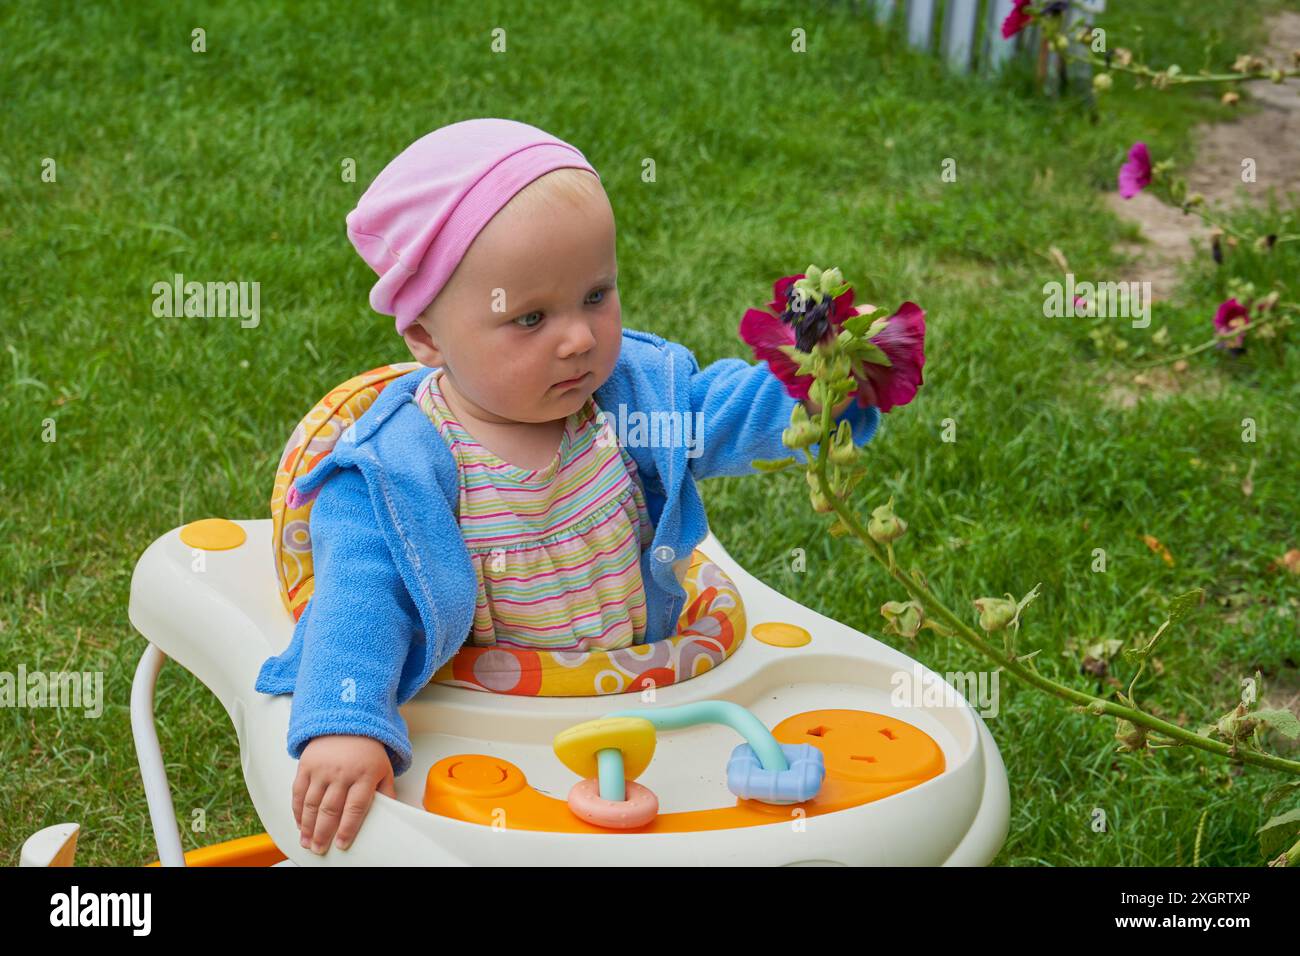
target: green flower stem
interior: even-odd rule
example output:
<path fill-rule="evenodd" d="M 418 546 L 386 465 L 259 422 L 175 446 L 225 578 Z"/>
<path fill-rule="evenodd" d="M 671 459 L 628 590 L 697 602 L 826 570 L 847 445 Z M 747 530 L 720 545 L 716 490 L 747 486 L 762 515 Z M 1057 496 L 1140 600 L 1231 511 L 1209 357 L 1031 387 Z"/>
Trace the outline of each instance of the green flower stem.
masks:
<path fill-rule="evenodd" d="M 1020 662 L 1015 656 L 997 651 L 945 605 L 926 587 L 904 574 L 896 567 L 891 570 L 880 545 L 871 538 L 857 517 L 831 489 L 826 474 L 827 453 L 830 442 L 831 420 L 829 407 L 823 407 L 820 417 L 821 439 L 815 469 L 820 487 L 838 517 L 860 540 L 872 555 L 923 607 L 927 615 L 937 617 L 950 626 L 959 638 L 1006 670 L 1033 686 L 1078 705 L 1092 708 L 1089 712 L 1117 717 L 1159 732 L 1182 743 L 1231 759 L 1300 776 L 1300 762 L 1238 748 L 1235 753 L 1228 744 L 1210 739 L 1135 709 L 1084 693 L 1055 682 Z"/>
<path fill-rule="evenodd" d="M 1113 60 L 1108 64 L 1105 59 L 1091 53 L 1081 54 L 1071 49 L 1064 54 L 1067 59 L 1079 62 L 1086 62 L 1109 71 L 1119 71 L 1152 80 L 1158 77 L 1167 84 L 1215 83 L 1272 80 L 1271 72 L 1210 74 L 1184 74 L 1180 73 L 1170 76 L 1164 71 L 1154 70 L 1142 64 L 1121 65 Z M 1283 79 L 1300 75 L 1300 69 L 1281 69 Z"/>
<path fill-rule="evenodd" d="M 1248 235 L 1225 223 L 1216 220 L 1206 213 L 1202 206 L 1188 206 L 1185 211 L 1195 214 L 1211 227 L 1218 228 L 1242 241 L 1253 242 L 1260 237 L 1256 235 Z M 1181 206 L 1170 198 L 1170 205 Z"/>
<path fill-rule="evenodd" d="M 1138 369 L 1147 368 L 1189 357 L 1213 347 L 1221 341 L 1239 336 L 1266 327 L 1282 318 L 1276 315 L 1246 326 L 1216 334 L 1211 340 L 1172 356 L 1168 356 L 1158 359 L 1140 363 L 1129 363 L 1127 368 Z"/>
<path fill-rule="evenodd" d="M 1290 867 L 1300 866 L 1300 841 L 1298 841 L 1286 851 L 1287 866 Z"/>

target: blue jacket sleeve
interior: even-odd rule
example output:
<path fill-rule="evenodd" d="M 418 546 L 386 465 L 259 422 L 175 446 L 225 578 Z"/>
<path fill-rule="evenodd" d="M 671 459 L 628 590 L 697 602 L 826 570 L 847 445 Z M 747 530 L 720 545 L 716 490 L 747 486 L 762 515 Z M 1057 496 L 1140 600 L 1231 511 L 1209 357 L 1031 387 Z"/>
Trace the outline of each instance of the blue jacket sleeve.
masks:
<path fill-rule="evenodd" d="M 726 475 L 749 475 L 757 472 L 750 463 L 754 459 L 778 459 L 795 455 L 781 440 L 797 400 L 786 392 L 784 385 L 770 370 L 766 361 L 750 364 L 738 358 L 723 358 L 700 370 L 695 363 L 690 387 L 692 408 L 702 434 L 697 439 L 699 447 L 688 450 L 689 466 L 696 479 Z M 864 445 L 872 438 L 879 422 L 879 411 L 875 406 L 861 407 L 854 401 L 834 421 L 849 420 L 855 444 Z M 809 453 L 817 455 L 817 445 L 813 445 Z"/>
<path fill-rule="evenodd" d="M 422 639 L 423 624 L 394 563 L 376 519 L 364 477 L 353 467 L 344 467 L 324 484 L 312 509 L 310 524 L 315 582 L 313 594 L 298 625 L 303 629 L 302 655 L 292 701 L 288 735 L 289 753 L 297 759 L 310 739 L 327 734 L 346 734 L 373 737 L 385 745 L 396 775 L 410 768 L 412 746 L 396 703 L 398 684 L 413 641 Z"/>

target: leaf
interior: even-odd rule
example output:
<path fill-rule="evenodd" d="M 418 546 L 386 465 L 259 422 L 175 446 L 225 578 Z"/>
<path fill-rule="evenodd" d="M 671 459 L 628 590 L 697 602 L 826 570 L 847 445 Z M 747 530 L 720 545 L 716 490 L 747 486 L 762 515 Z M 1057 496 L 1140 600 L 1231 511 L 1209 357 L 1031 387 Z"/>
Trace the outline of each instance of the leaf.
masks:
<path fill-rule="evenodd" d="M 1164 545 L 1155 536 L 1144 534 L 1141 536 L 1150 550 L 1160 555 L 1167 565 L 1174 566 L 1174 560 L 1168 548 Z"/>
<path fill-rule="evenodd" d="M 1300 549 L 1291 548 L 1282 557 L 1271 564 L 1271 569 L 1280 571 L 1286 570 L 1294 574 L 1300 574 Z"/>
<path fill-rule="evenodd" d="M 1175 597 L 1170 601 L 1169 610 L 1169 626 L 1174 626 L 1178 624 L 1195 608 L 1201 603 L 1204 595 L 1204 589 L 1198 588 Z"/>
<path fill-rule="evenodd" d="M 1289 739 L 1293 740 L 1300 736 L 1300 718 L 1288 710 L 1277 709 L 1256 711 L 1251 715 Z"/>
<path fill-rule="evenodd" d="M 1300 780 L 1285 782 L 1265 792 L 1261 798 L 1261 805 L 1266 807 L 1289 795 L 1290 792 L 1300 788 Z"/>
<path fill-rule="evenodd" d="M 1300 806 L 1285 813 L 1273 817 L 1256 831 L 1260 838 L 1261 849 L 1265 858 L 1271 858 L 1287 848 L 1300 834 Z"/>
<path fill-rule="evenodd" d="M 803 352 L 793 345 L 778 346 L 778 350 L 788 356 L 792 361 L 796 362 L 798 367 L 796 371 L 798 375 L 810 375 L 813 373 L 812 366 L 812 361 L 813 357 L 811 353 Z"/>
<path fill-rule="evenodd" d="M 787 457 L 782 459 L 756 459 L 751 462 L 752 466 L 758 471 L 771 473 L 780 471 L 792 465 L 799 464 L 794 457 Z"/>
<path fill-rule="evenodd" d="M 856 349 L 856 356 L 862 360 L 887 367 L 892 367 L 892 362 L 884 351 L 877 345 L 867 341 L 858 343 Z"/>

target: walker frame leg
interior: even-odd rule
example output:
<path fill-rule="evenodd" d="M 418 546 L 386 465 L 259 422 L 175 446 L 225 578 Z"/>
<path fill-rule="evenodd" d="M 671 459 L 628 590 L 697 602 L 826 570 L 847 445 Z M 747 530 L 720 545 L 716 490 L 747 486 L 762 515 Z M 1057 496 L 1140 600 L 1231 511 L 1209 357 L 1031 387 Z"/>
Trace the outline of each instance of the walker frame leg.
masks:
<path fill-rule="evenodd" d="M 158 675 L 167 657 L 155 644 L 149 643 L 137 666 L 132 684 L 130 709 L 133 737 L 157 847 L 159 863 L 163 866 L 186 866 L 177 819 L 159 745 L 154 717 L 153 700 Z"/>

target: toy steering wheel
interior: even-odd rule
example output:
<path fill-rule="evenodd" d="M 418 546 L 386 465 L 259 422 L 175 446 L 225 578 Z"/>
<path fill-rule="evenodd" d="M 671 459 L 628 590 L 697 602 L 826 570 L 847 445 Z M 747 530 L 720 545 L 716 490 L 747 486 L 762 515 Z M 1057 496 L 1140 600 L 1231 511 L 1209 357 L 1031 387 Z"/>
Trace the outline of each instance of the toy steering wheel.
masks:
<path fill-rule="evenodd" d="M 726 724 L 746 740 L 732 751 L 727 766 L 727 787 L 737 797 L 778 805 L 794 804 L 811 799 L 819 792 L 825 773 L 823 753 L 812 744 L 780 744 L 765 725 L 747 709 L 730 701 L 708 700 L 673 707 L 614 711 L 605 717 L 575 725 L 557 734 L 552 744 L 559 759 L 583 779 L 570 790 L 567 803 L 574 814 L 588 823 L 614 829 L 631 829 L 649 824 L 658 814 L 658 800 L 651 790 L 635 782 L 653 758 L 657 729 L 669 730 L 709 723 Z"/>

